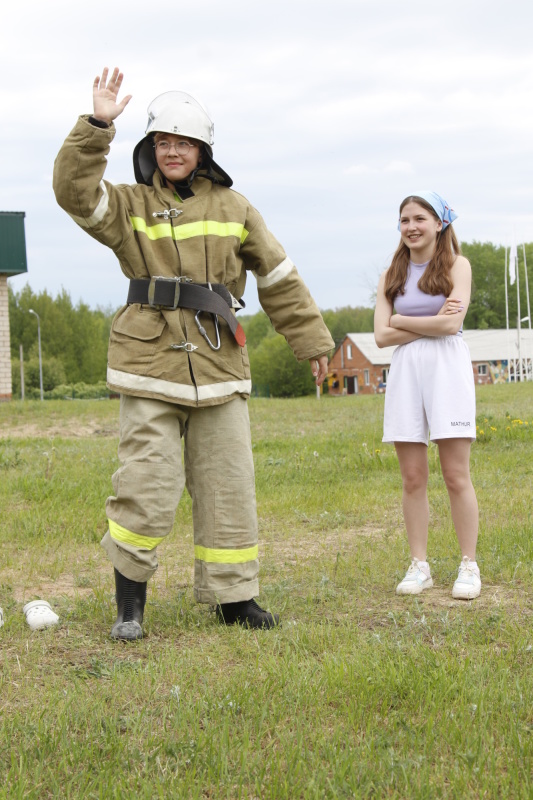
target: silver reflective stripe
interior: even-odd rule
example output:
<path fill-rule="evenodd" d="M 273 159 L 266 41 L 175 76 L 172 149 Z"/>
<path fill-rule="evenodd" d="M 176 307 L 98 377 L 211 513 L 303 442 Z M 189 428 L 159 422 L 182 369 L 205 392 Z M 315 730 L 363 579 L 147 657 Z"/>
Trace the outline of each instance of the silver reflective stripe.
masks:
<path fill-rule="evenodd" d="M 132 374 L 110 368 L 107 369 L 107 381 L 110 386 L 119 391 L 124 390 L 148 392 L 162 396 L 175 401 L 180 400 L 194 402 L 228 396 L 237 393 L 250 395 L 252 386 L 251 380 L 229 381 L 201 386 L 197 388 L 189 385 L 174 383 L 170 381 Z"/>
<path fill-rule="evenodd" d="M 245 394 L 250 394 L 252 386 L 251 380 L 242 380 L 238 381 L 230 381 L 201 386 L 198 387 L 198 401 L 204 400 L 232 395 L 236 393 Z"/>
<path fill-rule="evenodd" d="M 107 381 L 112 387 L 116 387 L 119 391 L 122 389 L 135 391 L 139 391 L 159 394 L 175 400 L 186 400 L 192 402 L 197 402 L 197 395 L 196 388 L 190 385 L 173 383 L 165 380 L 142 376 L 112 369 L 108 367 L 107 374 Z"/>
<path fill-rule="evenodd" d="M 295 267 L 294 263 L 288 258 L 286 258 L 266 276 L 259 276 L 254 270 L 252 273 L 256 279 L 258 289 L 270 287 L 271 286 L 286 278 Z"/>
<path fill-rule="evenodd" d="M 70 214 L 71 218 L 80 226 L 86 228 L 91 228 L 101 222 L 108 210 L 109 204 L 109 197 L 107 189 L 104 182 L 102 180 L 99 185 L 102 190 L 102 196 L 96 208 L 91 216 L 87 218 Z"/>

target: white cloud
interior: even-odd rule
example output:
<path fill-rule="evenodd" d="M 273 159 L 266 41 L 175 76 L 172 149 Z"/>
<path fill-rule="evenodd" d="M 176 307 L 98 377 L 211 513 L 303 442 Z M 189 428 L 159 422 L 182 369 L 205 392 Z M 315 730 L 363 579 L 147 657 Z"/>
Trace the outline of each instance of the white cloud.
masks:
<path fill-rule="evenodd" d="M 413 166 L 410 162 L 398 160 L 393 160 L 388 163 L 381 166 L 366 164 L 363 163 L 351 166 L 345 170 L 345 175 L 375 175 L 381 173 L 413 173 Z"/>

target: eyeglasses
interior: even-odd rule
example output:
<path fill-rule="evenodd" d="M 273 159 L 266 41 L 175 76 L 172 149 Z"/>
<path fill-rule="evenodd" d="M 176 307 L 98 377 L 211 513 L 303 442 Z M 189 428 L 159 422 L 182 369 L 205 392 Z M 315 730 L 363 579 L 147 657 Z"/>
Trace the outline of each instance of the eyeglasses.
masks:
<path fill-rule="evenodd" d="M 178 155 L 184 156 L 188 154 L 191 148 L 197 147 L 196 143 L 191 143 L 187 141 L 170 142 L 164 139 L 155 142 L 154 147 L 159 154 L 165 155 L 169 153 L 172 147 Z"/>

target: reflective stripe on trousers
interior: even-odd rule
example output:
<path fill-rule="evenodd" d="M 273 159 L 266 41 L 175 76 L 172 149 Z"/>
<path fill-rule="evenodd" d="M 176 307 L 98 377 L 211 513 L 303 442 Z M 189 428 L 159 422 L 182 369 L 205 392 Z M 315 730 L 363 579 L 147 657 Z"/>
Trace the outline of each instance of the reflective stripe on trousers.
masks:
<path fill-rule="evenodd" d="M 115 496 L 108 498 L 106 508 L 110 528 L 102 542 L 115 567 L 130 580 L 147 581 L 157 568 L 157 546 L 172 529 L 176 510 L 185 484 L 192 498 L 195 554 L 194 591 L 197 601 L 206 603 L 231 602 L 248 599 L 258 595 L 258 565 L 257 520 L 253 462 L 247 401 L 240 397 L 213 407 L 189 408 L 166 402 L 123 395 L 121 399 L 119 458 L 121 465 L 112 478 Z M 181 436 L 185 443 L 185 468 L 181 456 Z"/>

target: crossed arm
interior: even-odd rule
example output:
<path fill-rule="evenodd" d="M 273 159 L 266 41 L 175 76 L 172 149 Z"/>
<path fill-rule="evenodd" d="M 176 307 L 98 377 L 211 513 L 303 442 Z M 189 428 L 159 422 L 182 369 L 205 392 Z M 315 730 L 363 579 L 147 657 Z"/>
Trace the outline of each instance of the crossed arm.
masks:
<path fill-rule="evenodd" d="M 462 256 L 458 256 L 451 270 L 451 276 L 453 287 L 451 294 L 446 300 L 437 315 L 428 317 L 418 317 L 394 314 L 392 305 L 385 296 L 384 289 L 386 272 L 382 274 L 378 285 L 376 306 L 374 320 L 374 332 L 377 345 L 381 347 L 405 344 L 425 336 L 438 336 L 455 335 L 459 330 L 466 315 L 470 300 L 471 286 L 471 268 L 467 259 Z"/>

